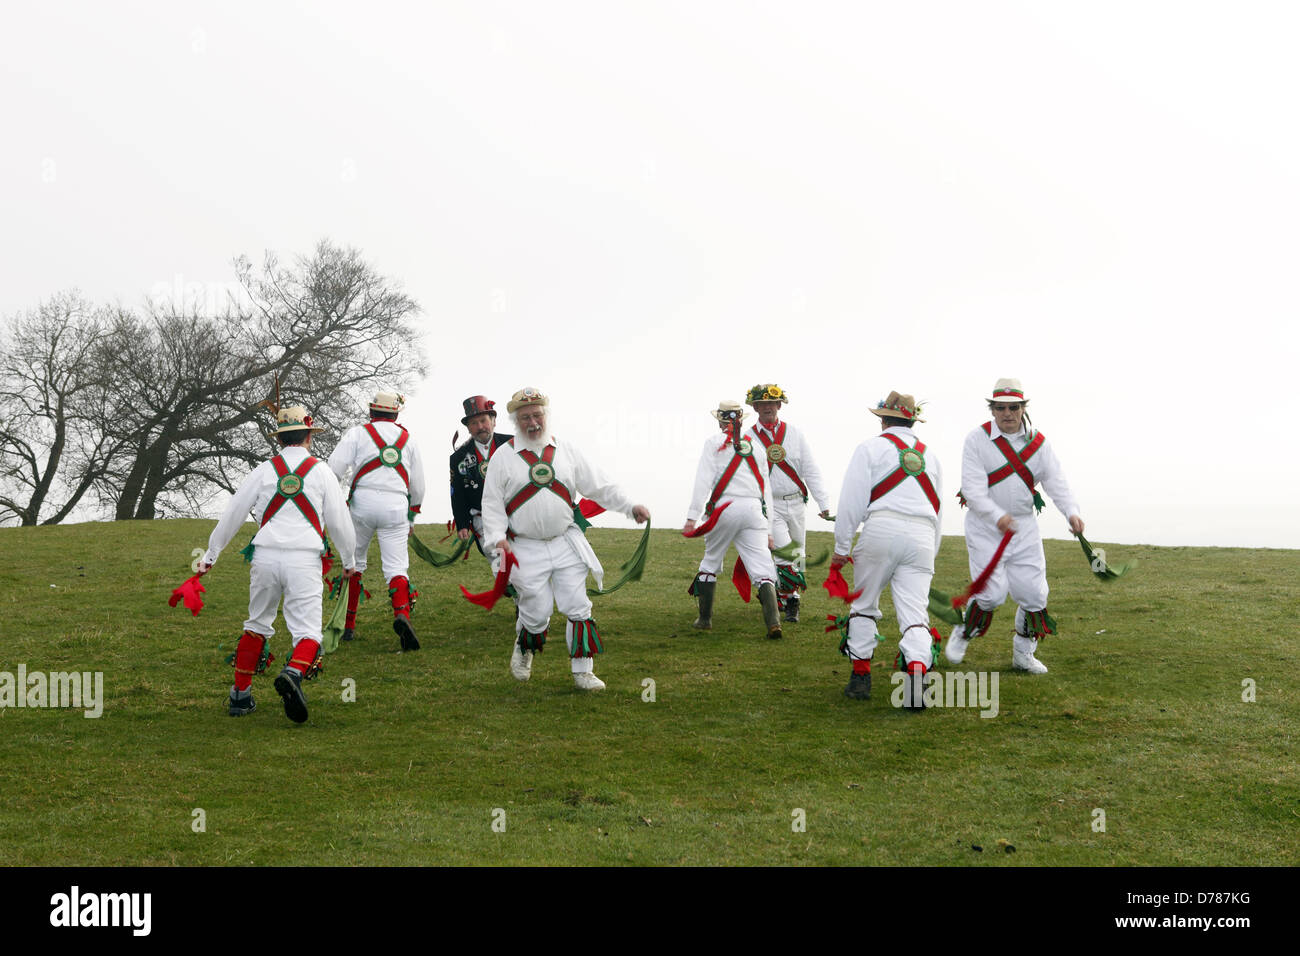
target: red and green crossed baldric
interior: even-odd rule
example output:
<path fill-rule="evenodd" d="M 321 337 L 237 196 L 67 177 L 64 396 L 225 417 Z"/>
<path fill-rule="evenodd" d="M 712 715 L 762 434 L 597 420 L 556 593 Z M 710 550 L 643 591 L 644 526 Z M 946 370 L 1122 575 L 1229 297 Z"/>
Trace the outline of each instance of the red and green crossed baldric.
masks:
<path fill-rule="evenodd" d="M 1042 501 L 1035 488 L 1035 478 L 1025 463 L 1045 444 L 1045 437 L 1042 432 L 1038 432 L 1019 453 L 1015 451 L 1006 437 L 1000 434 L 992 441 L 1007 460 L 1007 464 L 988 474 L 989 488 L 1016 473 L 1035 497 L 1035 506 L 1041 511 Z M 992 438 L 992 422 L 986 422 L 981 427 Z"/>
<path fill-rule="evenodd" d="M 569 490 L 556 476 L 553 461 L 557 446 L 547 445 L 540 457 L 526 449 L 516 449 L 516 453 L 529 467 L 530 482 L 514 495 L 506 505 L 506 512 L 508 517 L 543 488 L 548 488 L 569 506 L 573 508 L 573 497 Z M 513 438 L 510 443 L 513 448 Z"/>
<path fill-rule="evenodd" d="M 786 422 L 780 422 L 774 436 L 770 439 L 765 430 L 756 425 L 753 430 L 768 451 L 769 473 L 774 466 L 781 469 L 794 483 L 806 502 L 809 494 L 807 486 L 786 458 L 786 451 L 784 443 L 786 432 Z"/>
<path fill-rule="evenodd" d="M 758 484 L 760 497 L 763 495 L 765 486 L 763 475 L 752 454 L 752 443 L 745 439 L 741 439 L 735 446 L 735 452 L 732 460 L 726 467 L 715 486 L 705 508 L 705 514 L 710 514 L 743 461 L 747 463 Z"/>
<path fill-rule="evenodd" d="M 899 449 L 900 466 L 872 488 L 869 502 L 873 503 L 910 477 L 916 478 L 937 515 L 940 510 L 940 501 L 929 476 L 925 472 L 924 453 L 927 447 L 919 439 L 914 446 L 909 446 L 894 434 L 882 433 L 880 437 L 887 439 Z"/>
<path fill-rule="evenodd" d="M 360 479 L 367 474 L 381 467 L 391 467 L 401 477 L 409 492 L 410 477 L 402 462 L 402 451 L 410 435 L 403 426 L 397 425 L 401 433 L 392 445 L 387 445 L 373 423 L 368 423 L 363 426 L 379 450 L 378 455 L 360 467 L 354 475 L 349 492 L 349 501 Z"/>
<path fill-rule="evenodd" d="M 260 527 L 264 527 L 287 501 L 292 501 L 299 511 L 325 543 L 325 534 L 319 517 L 307 496 L 303 493 L 306 476 L 315 465 L 319 463 L 319 459 L 309 456 L 295 469 L 291 472 L 282 456 L 278 455 L 271 459 L 271 464 L 277 476 L 277 490 L 272 496 L 263 512 Z"/>

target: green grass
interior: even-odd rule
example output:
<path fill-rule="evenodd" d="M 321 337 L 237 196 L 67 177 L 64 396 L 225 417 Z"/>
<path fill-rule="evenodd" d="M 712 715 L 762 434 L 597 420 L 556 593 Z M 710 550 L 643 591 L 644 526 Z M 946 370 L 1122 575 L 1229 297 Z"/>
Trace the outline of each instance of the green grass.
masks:
<path fill-rule="evenodd" d="M 999 611 L 990 634 L 974 642 L 961 669 L 1000 672 L 1000 714 L 984 720 L 974 708 L 908 713 L 890 707 L 889 670 L 898 639 L 888 606 L 872 701 L 846 701 L 847 663 L 822 625 L 831 610 L 817 570 L 799 623 L 778 643 L 761 637 L 760 611 L 720 584 L 712 633 L 693 631 L 694 602 L 685 594 L 703 545 L 656 530 L 645 580 L 595 602 L 607 652 L 596 660 L 608 691 L 589 696 L 573 691 L 558 617 L 529 684 L 509 677 L 512 607 L 505 601 L 489 615 L 461 599 L 456 585 L 485 588 L 490 576 L 480 556 L 440 572 L 413 560 L 421 652 L 400 656 L 378 583 L 377 548 L 366 579 L 377 599 L 361 608 L 360 640 L 327 657 L 326 673 L 306 686 L 312 717 L 304 726 L 288 722 L 266 675 L 253 685 L 260 709 L 238 721 L 224 715 L 232 669 L 225 664 L 246 615 L 248 573 L 237 552 L 252 529 L 241 534 L 206 581 L 207 605 L 198 619 L 165 604 L 171 589 L 190 574 L 191 549 L 205 546 L 211 521 L 160 521 L 0 530 L 0 671 L 103 671 L 106 699 L 100 720 L 70 710 L 0 709 L 0 865 L 449 864 L 1294 865 L 1300 862 L 1300 779 L 1293 741 L 1300 694 L 1293 624 L 1300 599 L 1300 552 L 1110 546 L 1110 559 L 1140 561 L 1133 575 L 1109 586 L 1092 578 L 1074 541 L 1047 542 L 1052 611 L 1062 630 L 1039 650 L 1051 673 L 1035 678 L 1010 671 L 1011 605 Z M 950 537 L 939 555 L 936 586 L 955 591 L 968 580 L 962 541 Z M 640 532 L 593 529 L 590 538 L 610 570 L 630 554 Z M 281 620 L 271 648 L 281 661 L 288 644 Z M 355 680 L 356 703 L 342 701 L 343 680 Z M 1246 678 L 1256 681 L 1256 702 L 1242 702 Z M 1093 832 L 1094 809 L 1105 810 L 1106 832 Z M 822 532 L 809 541 L 814 554 L 830 544 Z M 206 832 L 193 831 L 196 808 L 205 814 Z M 645 679 L 654 680 L 655 701 L 643 701 Z M 806 831 L 791 828 L 802 809 Z"/>

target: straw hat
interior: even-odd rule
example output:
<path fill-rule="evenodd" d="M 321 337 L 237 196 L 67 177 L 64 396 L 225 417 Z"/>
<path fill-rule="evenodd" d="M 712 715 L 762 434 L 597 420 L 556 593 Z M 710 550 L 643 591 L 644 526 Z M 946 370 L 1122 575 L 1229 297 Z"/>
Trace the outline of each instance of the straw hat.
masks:
<path fill-rule="evenodd" d="M 314 433 L 325 430 L 320 426 L 315 426 L 312 417 L 303 406 L 290 406 L 279 410 L 277 414 L 277 422 L 276 435 L 305 429 Z"/>
<path fill-rule="evenodd" d="M 919 405 L 912 395 L 901 394 L 895 391 L 891 391 L 888 396 L 875 407 L 869 410 L 882 419 L 887 417 L 903 419 L 912 422 L 925 422 L 919 416 Z"/>
<path fill-rule="evenodd" d="M 720 422 L 731 419 L 737 412 L 742 423 L 747 414 L 740 403 L 732 400 L 725 399 L 719 402 L 718 408 L 711 412 L 714 418 Z M 732 413 L 728 415 L 724 418 L 724 413 Z"/>
<path fill-rule="evenodd" d="M 752 406 L 759 401 L 779 401 L 783 404 L 788 404 L 789 400 L 787 395 L 778 385 L 769 383 L 756 385 L 749 389 L 746 398 L 746 403 Z"/>
<path fill-rule="evenodd" d="M 384 391 L 378 391 L 369 405 L 370 410 L 393 413 L 399 412 L 404 404 L 404 397 L 394 392 Z"/>
<path fill-rule="evenodd" d="M 549 398 L 534 387 L 526 387 L 513 394 L 507 405 L 507 410 L 511 415 L 520 408 L 529 405 L 549 406 Z"/>
<path fill-rule="evenodd" d="M 1000 378 L 995 385 L 991 397 L 987 400 L 991 402 L 1010 403 L 1020 402 L 1027 403 L 1028 399 L 1025 397 L 1023 389 L 1019 380 L 1015 378 Z"/>

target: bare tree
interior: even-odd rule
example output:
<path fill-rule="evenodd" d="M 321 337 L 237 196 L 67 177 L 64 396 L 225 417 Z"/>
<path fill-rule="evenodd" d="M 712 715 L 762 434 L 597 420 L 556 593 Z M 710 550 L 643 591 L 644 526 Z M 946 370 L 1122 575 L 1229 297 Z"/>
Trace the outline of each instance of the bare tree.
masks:
<path fill-rule="evenodd" d="M 98 359 L 109 322 L 108 310 L 93 308 L 76 291 L 57 294 L 34 310 L 11 318 L 6 327 L 6 343 L 0 365 L 0 519 L 15 518 L 23 525 L 46 524 L 58 523 L 69 515 L 95 483 L 103 477 L 121 446 L 93 423 L 105 400 L 106 379 Z"/>
<path fill-rule="evenodd" d="M 129 445 L 131 455 L 117 460 L 102 480 L 103 494 L 113 503 L 116 518 L 153 518 L 164 508 L 168 513 L 193 514 L 216 489 L 233 491 L 249 465 L 263 459 L 273 447 L 264 430 L 268 420 L 258 406 L 277 373 L 285 403 L 306 404 L 328 432 L 320 436 L 322 451 L 336 439 L 341 425 L 360 414 L 363 394 L 382 384 L 400 389 L 427 372 L 415 319 L 419 306 L 353 251 L 322 241 L 312 254 L 285 268 L 269 253 L 258 270 L 245 258 L 236 259 L 236 273 L 246 298 L 231 303 L 221 316 L 207 316 L 172 305 L 152 304 L 143 318 L 119 312 L 105 341 L 105 361 L 117 389 L 113 404 L 105 410 L 102 427 L 116 441 Z"/>

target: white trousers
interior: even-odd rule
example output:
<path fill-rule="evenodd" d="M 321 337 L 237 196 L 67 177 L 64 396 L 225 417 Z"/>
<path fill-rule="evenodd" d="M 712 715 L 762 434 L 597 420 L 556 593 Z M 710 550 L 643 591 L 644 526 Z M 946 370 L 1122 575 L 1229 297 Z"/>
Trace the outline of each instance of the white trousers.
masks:
<path fill-rule="evenodd" d="M 570 539 L 571 534 L 582 535 L 576 527 L 564 534 L 550 539 L 515 538 L 510 543 L 519 565 L 512 569 L 510 579 L 518 594 L 516 634 L 525 629 L 532 633 L 541 633 L 548 628 L 553 610 L 557 610 L 570 621 L 581 622 L 591 618 L 592 604 L 586 593 L 586 581 L 590 568 L 585 557 Z M 572 673 L 592 672 L 594 664 L 593 658 L 571 658 Z M 566 643 L 570 642 L 572 628 L 566 627 Z"/>
<path fill-rule="evenodd" d="M 321 556 L 318 550 L 290 550 L 260 546 L 255 547 L 250 572 L 249 618 L 244 623 L 244 629 L 269 637 L 274 635 L 274 623 L 280 603 L 283 597 L 283 615 L 294 646 L 301 640 L 310 639 L 320 642 L 322 638 L 323 589 L 321 571 Z"/>
<path fill-rule="evenodd" d="M 870 659 L 879 641 L 877 622 L 882 618 L 878 600 L 886 584 L 890 587 L 900 634 L 900 648 L 907 663 L 919 661 L 929 667 L 932 657 L 932 639 L 929 633 L 928 597 L 934 570 L 934 522 L 928 519 L 881 512 L 869 514 L 853 554 L 853 590 L 861 589 L 863 593 L 852 603 L 848 631 L 848 648 L 851 659 Z"/>
<path fill-rule="evenodd" d="M 776 570 L 771 552 L 768 547 L 768 524 L 762 513 L 761 501 L 753 498 L 735 498 L 724 495 L 718 502 L 718 508 L 725 502 L 731 502 L 730 506 L 722 513 L 716 526 L 706 536 L 705 552 L 699 567 L 699 573 L 717 576 L 721 569 L 728 548 L 734 544 L 755 589 L 763 582 L 776 583 Z"/>
<path fill-rule="evenodd" d="M 407 519 L 408 502 L 404 496 L 388 492 L 359 490 L 353 496 L 349 507 L 356 535 L 355 566 L 359 572 L 367 568 L 367 554 L 372 538 L 378 536 L 382 568 L 386 583 L 399 576 L 408 576 L 409 566 L 408 538 L 409 526 Z"/>
<path fill-rule="evenodd" d="M 786 499 L 780 498 L 774 499 L 774 512 L 772 524 L 772 534 L 776 548 L 779 549 L 793 542 L 797 543 L 801 555 L 794 561 L 779 561 L 778 563 L 790 565 L 801 571 L 805 567 L 806 551 L 806 503 L 801 497 Z"/>
<path fill-rule="evenodd" d="M 988 583 L 974 598 L 985 610 L 994 610 L 1005 602 L 1008 596 L 1024 611 L 1038 611 L 1046 608 L 1049 593 L 1046 575 L 1045 555 L 1036 516 L 1016 516 L 1017 529 Z M 1002 532 L 968 511 L 964 524 L 971 579 L 975 579 L 989 564 L 1002 538 Z"/>

